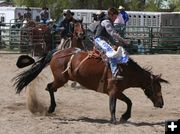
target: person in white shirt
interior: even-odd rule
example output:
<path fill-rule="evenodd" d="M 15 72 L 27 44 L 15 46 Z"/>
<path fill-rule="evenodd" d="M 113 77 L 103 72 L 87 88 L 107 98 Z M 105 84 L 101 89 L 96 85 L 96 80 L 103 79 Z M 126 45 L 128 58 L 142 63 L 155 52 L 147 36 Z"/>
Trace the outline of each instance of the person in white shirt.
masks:
<path fill-rule="evenodd" d="M 125 22 L 122 16 L 122 14 L 118 14 L 118 15 L 115 21 L 114 22 L 115 25 L 120 24 L 121 25 L 125 25 Z"/>

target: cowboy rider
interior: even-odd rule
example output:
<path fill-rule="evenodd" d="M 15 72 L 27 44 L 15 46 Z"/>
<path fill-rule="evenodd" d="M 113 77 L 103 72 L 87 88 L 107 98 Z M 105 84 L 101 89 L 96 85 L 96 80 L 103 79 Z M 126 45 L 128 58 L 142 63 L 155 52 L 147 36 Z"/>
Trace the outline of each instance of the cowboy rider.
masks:
<path fill-rule="evenodd" d="M 61 46 L 67 38 L 72 36 L 72 34 L 73 24 L 75 20 L 73 17 L 74 13 L 69 10 L 67 10 L 64 14 L 63 12 L 64 17 L 65 17 L 63 21 L 59 24 L 60 25 L 56 27 L 55 32 L 61 31 L 61 42 L 59 46 L 57 47 L 60 48 L 61 48 Z"/>
<path fill-rule="evenodd" d="M 118 34 L 113 25 L 113 23 L 115 20 L 118 14 L 118 10 L 115 8 L 109 8 L 107 14 L 109 14 L 105 18 L 101 20 L 98 26 L 96 31 L 94 40 L 95 42 L 95 46 L 96 48 L 101 50 L 107 56 L 110 66 L 110 67 L 112 74 L 112 79 L 117 80 L 119 79 L 120 81 L 123 77 L 118 73 L 120 73 L 117 66 L 116 59 L 116 58 L 123 57 L 121 63 L 126 63 L 128 60 L 128 58 L 124 51 L 123 47 L 119 46 L 116 52 L 111 45 L 110 47 L 109 41 L 114 41 L 119 44 L 120 43 L 125 43 L 125 45 L 127 41 L 125 40 Z"/>

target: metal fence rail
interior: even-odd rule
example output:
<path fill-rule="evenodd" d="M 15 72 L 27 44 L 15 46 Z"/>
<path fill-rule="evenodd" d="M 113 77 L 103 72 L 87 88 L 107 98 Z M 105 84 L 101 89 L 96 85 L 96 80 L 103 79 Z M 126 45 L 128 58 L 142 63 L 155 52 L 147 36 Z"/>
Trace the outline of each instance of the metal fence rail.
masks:
<path fill-rule="evenodd" d="M 180 27 L 136 27 L 130 26 L 126 27 L 118 26 L 120 27 L 116 27 L 116 28 L 120 35 L 129 40 L 128 50 L 131 54 L 138 53 L 137 48 L 138 41 L 140 40 L 143 45 L 144 52 L 142 53 L 180 53 Z M 31 32 L 32 29 L 20 28 L 16 27 L 16 24 L 11 23 L 7 24 L 4 25 L 6 26 L 0 26 L 0 53 L 31 53 L 31 48 L 32 48 L 37 45 L 43 45 L 44 41 L 40 37 L 30 38 L 32 33 Z M 60 35 L 52 35 L 54 36 L 52 42 L 53 49 L 60 41 L 58 40 L 57 42 L 57 37 L 55 37 Z M 87 26 L 85 23 L 85 28 L 87 28 Z M 87 43 L 90 42 L 86 40 Z M 38 36 L 40 35 L 35 35 Z"/>

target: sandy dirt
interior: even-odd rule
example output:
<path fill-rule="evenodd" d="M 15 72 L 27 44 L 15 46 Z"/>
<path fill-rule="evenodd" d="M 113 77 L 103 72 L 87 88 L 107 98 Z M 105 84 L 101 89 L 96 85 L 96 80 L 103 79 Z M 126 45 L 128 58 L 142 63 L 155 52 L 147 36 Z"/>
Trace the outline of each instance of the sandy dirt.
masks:
<path fill-rule="evenodd" d="M 38 114 L 32 114 L 27 107 L 28 97 L 27 98 L 28 88 L 22 91 L 20 95 L 16 94 L 11 79 L 21 71 L 15 65 L 18 55 L 9 54 L 0 54 L 0 134 L 75 134 L 127 134 L 164 134 L 165 130 L 165 120 L 180 118 L 180 86 L 179 88 L 180 80 L 180 55 L 133 55 L 132 57 L 136 62 L 142 66 L 151 66 L 154 74 L 158 74 L 163 73 L 162 77 L 170 82 L 170 84 L 162 84 L 162 91 L 165 103 L 164 107 L 162 109 L 154 108 L 150 100 L 146 97 L 141 89 L 136 88 L 132 88 L 125 90 L 125 94 L 133 101 L 132 111 L 132 116 L 127 123 L 115 125 L 109 123 L 110 118 L 109 107 L 109 99 L 107 95 L 88 90 L 81 88 L 72 89 L 70 86 L 66 86 L 58 90 L 55 94 L 57 105 L 56 111 L 52 115 L 47 115 L 43 112 Z M 41 74 L 36 84 L 38 84 L 38 90 L 36 90 L 37 96 L 36 96 L 42 105 L 41 110 L 46 109 L 49 105 L 49 96 L 48 92 L 44 90 L 47 83 L 52 81 L 52 75 L 49 68 L 45 68 Z M 118 121 L 126 109 L 126 105 L 122 102 L 118 100 L 117 105 L 116 114 Z M 30 90 L 33 90 L 33 84 Z"/>

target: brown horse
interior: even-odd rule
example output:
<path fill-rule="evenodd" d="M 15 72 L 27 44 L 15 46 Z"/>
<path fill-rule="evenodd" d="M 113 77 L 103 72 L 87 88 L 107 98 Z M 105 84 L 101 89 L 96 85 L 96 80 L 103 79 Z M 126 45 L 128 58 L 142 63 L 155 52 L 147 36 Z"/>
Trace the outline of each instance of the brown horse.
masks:
<path fill-rule="evenodd" d="M 52 50 L 51 45 L 51 39 L 49 39 L 51 37 L 48 37 L 48 39 L 46 39 L 47 40 L 49 41 L 45 41 L 45 39 L 45 33 L 49 32 L 49 27 L 45 24 L 38 24 L 40 25 L 36 25 L 33 29 L 32 27 L 30 38 L 31 46 L 31 54 L 34 56 L 39 56 L 45 54 L 43 53 L 47 53 L 47 52 Z"/>
<path fill-rule="evenodd" d="M 51 25 L 50 25 L 38 23 L 32 20 L 29 20 L 24 26 L 21 31 L 22 42 L 27 41 L 25 42 L 29 43 L 29 47 L 32 55 L 35 56 L 40 56 L 50 51 L 55 48 L 56 44 L 59 44 L 60 40 L 60 36 L 61 35 L 57 34 L 54 36 L 53 37 L 51 33 L 52 27 Z"/>
<path fill-rule="evenodd" d="M 151 100 L 155 107 L 162 108 L 164 104 L 162 95 L 161 90 L 161 82 L 169 83 L 167 81 L 161 78 L 161 75 L 153 75 L 152 72 L 146 69 L 142 68 L 135 62 L 131 59 L 125 64 L 118 64 L 118 68 L 122 70 L 123 80 L 115 80 L 111 79 L 112 75 L 110 69 L 106 67 L 106 63 L 99 57 L 94 58 L 94 56 L 90 56 L 87 52 L 84 52 L 77 48 L 69 48 L 69 49 L 53 51 L 50 52 L 38 61 L 36 61 L 34 65 L 29 69 L 15 77 L 15 82 L 17 93 L 20 93 L 24 87 L 26 87 L 32 80 L 36 78 L 41 71 L 42 71 L 49 63 L 54 77 L 54 81 L 48 84 L 47 85 L 46 90 L 50 92 L 51 102 L 48 113 L 51 113 L 55 111 L 56 104 L 54 96 L 54 92 L 61 87 L 70 80 L 78 82 L 85 87 L 89 89 L 104 93 L 109 95 L 109 103 L 110 107 L 111 119 L 112 123 L 116 123 L 115 111 L 116 107 L 116 100 L 119 99 L 127 104 L 127 109 L 125 113 L 121 116 L 121 121 L 127 121 L 131 116 L 131 111 L 132 103 L 130 99 L 123 93 L 124 90 L 131 87 L 138 87 L 142 88 L 146 96 Z"/>

